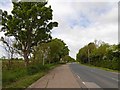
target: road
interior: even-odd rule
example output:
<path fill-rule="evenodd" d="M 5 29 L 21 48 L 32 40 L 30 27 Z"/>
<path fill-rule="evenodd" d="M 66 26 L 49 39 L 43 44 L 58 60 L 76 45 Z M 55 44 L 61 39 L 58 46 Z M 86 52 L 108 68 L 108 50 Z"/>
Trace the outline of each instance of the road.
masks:
<path fill-rule="evenodd" d="M 115 73 L 99 69 L 86 66 L 81 65 L 76 63 L 73 63 L 69 65 L 72 71 L 78 78 L 82 80 L 82 82 L 86 87 L 91 88 L 118 88 L 118 73 Z"/>

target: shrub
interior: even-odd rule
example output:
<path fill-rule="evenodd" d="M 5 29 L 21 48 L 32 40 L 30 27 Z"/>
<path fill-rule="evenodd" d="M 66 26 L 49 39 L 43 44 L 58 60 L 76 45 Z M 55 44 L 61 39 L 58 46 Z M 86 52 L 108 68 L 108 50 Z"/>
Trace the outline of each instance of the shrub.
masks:
<path fill-rule="evenodd" d="M 8 70 L 6 70 L 2 71 L 2 79 L 3 87 L 6 83 L 9 84 L 11 82 L 15 82 L 16 81 L 27 74 L 25 69 L 19 68 L 21 69 L 16 68 L 18 69 Z"/>
<path fill-rule="evenodd" d="M 28 75 L 32 75 L 38 72 L 48 70 L 50 68 L 46 65 L 43 66 L 42 64 L 33 64 L 35 65 L 31 65 L 27 67 L 27 71 Z"/>

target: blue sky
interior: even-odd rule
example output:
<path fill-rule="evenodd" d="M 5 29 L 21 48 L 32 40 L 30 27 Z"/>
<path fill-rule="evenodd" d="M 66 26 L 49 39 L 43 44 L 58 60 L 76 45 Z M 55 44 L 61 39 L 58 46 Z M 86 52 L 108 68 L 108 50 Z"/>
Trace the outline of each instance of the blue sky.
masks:
<path fill-rule="evenodd" d="M 93 42 L 95 39 L 104 41 L 111 44 L 117 44 L 118 42 L 118 21 L 117 23 L 118 17 L 118 10 L 117 3 L 118 0 L 78 0 L 49 0 L 48 4 L 52 6 L 53 12 L 53 20 L 58 22 L 59 23 L 59 27 L 53 29 L 52 34 L 53 38 L 59 38 L 63 40 L 68 46 L 68 47 L 70 50 L 70 57 L 71 55 L 74 59 L 76 57 L 76 53 L 77 53 L 79 49 L 90 42 Z M 9 14 L 12 9 L 12 5 L 10 1 L 10 0 L 4 0 L 0 1 L 0 8 L 4 10 L 8 10 Z M 0 37 L 1 36 L 4 34 L 0 33 Z M 1 53 L 0 55 L 1 57 Z M 87 2 L 88 1 L 90 2 Z M 2 49 L 1 50 L 2 52 Z"/>
<path fill-rule="evenodd" d="M 79 18 L 79 20 L 71 19 L 69 17 L 68 23 L 71 28 L 75 28 L 74 27 L 79 25 L 80 26 L 86 28 L 87 27 L 92 23 L 87 16 L 82 13 L 80 13 Z"/>
<path fill-rule="evenodd" d="M 82 27 L 86 28 L 87 27 L 92 23 L 86 15 L 81 14 L 80 17 L 79 25 Z"/>

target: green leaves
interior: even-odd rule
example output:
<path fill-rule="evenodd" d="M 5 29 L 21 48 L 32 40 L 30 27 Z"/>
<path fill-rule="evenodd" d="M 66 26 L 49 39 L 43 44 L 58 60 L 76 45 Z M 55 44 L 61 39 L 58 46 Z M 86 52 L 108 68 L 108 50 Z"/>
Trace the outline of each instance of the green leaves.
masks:
<path fill-rule="evenodd" d="M 7 11 L 5 11 L 2 13 L 3 16 L 7 16 L 8 15 Z"/>
<path fill-rule="evenodd" d="M 45 55 L 47 57 L 45 61 L 48 62 L 54 62 L 52 63 L 56 62 L 60 62 L 60 59 L 62 59 L 67 55 L 69 54 L 69 50 L 65 43 L 61 40 L 59 39 L 54 39 L 50 41 L 51 42 L 41 44 L 35 48 L 34 57 L 36 60 L 40 60 L 39 62 L 44 59 Z"/>
<path fill-rule="evenodd" d="M 7 17 L 10 21 L 12 19 L 12 15 L 8 15 Z"/>
<path fill-rule="evenodd" d="M 81 62 L 82 63 L 92 64 L 93 65 L 107 68 L 111 69 L 118 70 L 118 66 L 117 66 L 119 61 L 116 60 L 119 60 L 119 55 L 120 53 L 118 49 L 119 44 L 117 45 L 110 45 L 106 43 L 101 43 L 101 45 L 98 45 L 100 46 L 93 44 L 95 43 L 89 43 L 89 44 L 80 49 L 78 54 L 77 55 L 77 61 Z M 97 46 L 99 47 L 96 47 Z"/>
<path fill-rule="evenodd" d="M 48 3 L 46 2 L 20 2 L 14 3 L 13 1 L 13 6 L 12 15 L 7 15 L 9 14 L 5 11 L 3 12 L 2 17 L 2 24 L 3 26 L 1 31 L 4 31 L 6 36 L 14 36 L 16 40 L 17 45 L 22 45 L 22 47 L 16 47 L 17 49 L 21 49 L 21 51 L 31 51 L 26 53 L 28 54 L 25 55 L 30 55 L 31 52 L 34 46 L 42 42 L 46 42 L 50 40 L 51 38 L 51 34 L 50 36 L 51 31 L 53 28 L 58 26 L 58 23 L 56 22 L 52 22 L 52 10 L 50 6 L 48 7 L 44 6 Z"/>
<path fill-rule="evenodd" d="M 56 22 L 50 22 L 47 26 L 49 31 L 50 28 L 50 31 L 53 27 L 57 27 L 58 25 L 58 23 Z"/>

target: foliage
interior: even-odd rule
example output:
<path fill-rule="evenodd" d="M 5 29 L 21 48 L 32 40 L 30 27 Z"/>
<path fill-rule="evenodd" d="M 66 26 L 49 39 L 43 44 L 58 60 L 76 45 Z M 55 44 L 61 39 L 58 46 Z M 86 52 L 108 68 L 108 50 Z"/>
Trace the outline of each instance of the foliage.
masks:
<path fill-rule="evenodd" d="M 88 63 L 90 59 L 90 55 L 92 54 L 93 50 L 97 49 L 96 48 L 96 45 L 95 44 L 91 42 L 92 43 L 90 43 L 79 50 L 79 53 L 77 55 L 77 61 L 80 61 L 82 63 Z"/>
<path fill-rule="evenodd" d="M 61 40 L 56 38 L 56 39 L 51 40 L 50 42 L 46 43 L 40 45 L 35 48 L 35 52 L 33 53 L 34 57 L 34 59 L 38 62 L 43 62 L 44 59 L 45 63 L 55 63 L 60 62 L 60 59 L 61 61 L 63 57 L 69 54 L 69 50 L 65 43 Z"/>
<path fill-rule="evenodd" d="M 11 82 L 15 82 L 16 81 L 22 77 L 26 75 L 27 75 L 27 73 L 26 69 L 20 68 L 21 69 L 16 68 L 18 69 L 8 70 L 3 70 L 2 73 L 3 77 L 2 78 L 2 84 L 4 88 L 4 85 L 10 84 Z"/>
<path fill-rule="evenodd" d="M 0 40 L 0 42 L 2 42 L 4 50 L 6 51 L 6 55 L 8 59 L 13 59 L 13 55 L 15 54 L 15 50 L 13 46 L 14 41 L 10 38 L 12 37 L 1 37 Z"/>
<path fill-rule="evenodd" d="M 22 54 L 27 64 L 29 60 L 28 59 L 28 55 L 29 57 L 32 51 L 33 51 L 33 47 L 43 42 L 46 42 L 50 40 L 51 38 L 51 31 L 53 28 L 58 26 L 58 23 L 56 22 L 52 22 L 52 11 L 51 6 L 47 7 L 46 6 L 47 2 L 45 1 L 43 2 L 13 2 L 13 6 L 12 15 L 8 15 L 7 11 L 4 11 L 2 14 L 2 27 L 1 31 L 5 32 L 5 36 L 14 36 L 16 43 L 15 42 L 14 47 L 18 49 Z"/>
<path fill-rule="evenodd" d="M 3 89 L 6 88 L 4 89 L 11 88 L 11 90 L 13 90 L 14 87 L 14 90 L 18 90 L 21 89 L 19 90 L 24 89 L 26 88 L 33 83 L 46 74 L 46 72 L 44 71 L 42 72 L 36 73 L 36 74 L 22 77 L 18 80 L 15 82 L 11 82 L 10 84 L 6 84 L 3 88 Z"/>
<path fill-rule="evenodd" d="M 44 71 L 48 70 L 48 66 L 46 65 L 34 64 L 36 65 L 30 65 L 27 67 L 27 71 L 28 75 L 32 75 L 41 71 L 41 72 Z"/>
<path fill-rule="evenodd" d="M 2 84 L 3 88 L 9 86 L 7 87 L 12 87 L 14 86 L 14 88 L 17 87 L 14 85 L 19 84 L 16 86 L 20 86 L 20 85 L 22 86 L 26 85 L 25 86 L 27 85 L 28 86 L 32 83 L 34 82 L 34 78 L 36 81 L 38 79 L 49 70 L 52 68 L 53 68 L 57 65 L 53 64 L 51 64 L 47 65 L 49 64 L 44 65 L 44 66 L 40 64 L 36 64 L 33 62 L 32 61 L 28 67 L 25 67 L 24 65 L 24 61 L 22 60 L 12 60 L 13 64 L 12 62 L 12 66 L 11 68 L 7 67 L 6 66 L 8 62 L 8 60 L 3 60 L 2 67 Z M 29 82 L 23 80 L 21 79 L 23 79 L 28 80 L 26 78 L 29 78 L 29 80 L 27 81 L 31 81 Z M 34 75 L 38 74 L 36 73 L 40 73 L 37 75 L 37 78 L 36 76 L 34 77 Z M 26 84 L 24 83 L 26 82 Z M 18 87 L 20 88 L 22 87 Z M 31 77 L 31 80 L 30 78 Z"/>
<path fill-rule="evenodd" d="M 64 55 L 63 62 L 67 63 L 72 62 L 76 62 L 74 61 L 76 60 L 71 57 L 67 55 L 65 57 Z"/>
<path fill-rule="evenodd" d="M 116 70 L 120 69 L 119 68 L 118 64 L 120 61 L 120 56 L 119 58 L 120 52 L 120 51 L 118 47 L 119 47 L 119 43 L 118 45 L 110 45 L 106 43 L 103 43 L 103 42 L 99 45 L 95 45 L 93 42 L 91 48 L 89 45 L 91 44 L 89 44 L 80 49 L 77 55 L 77 61 L 79 61 L 81 63 L 85 64 L 89 64 L 97 66 L 111 69 Z"/>

